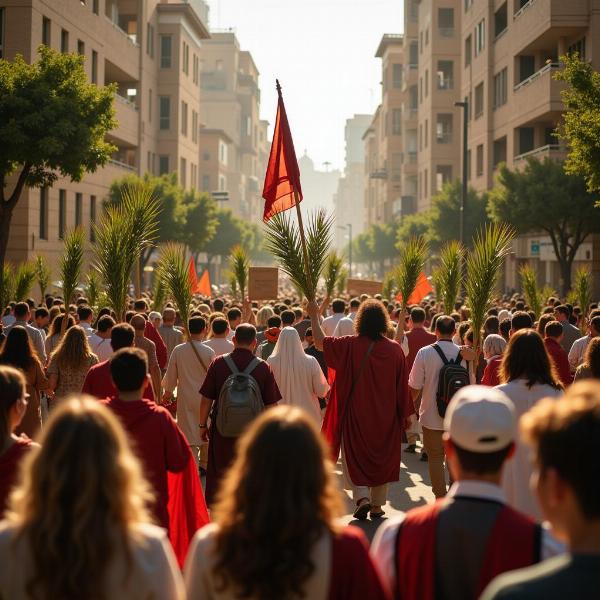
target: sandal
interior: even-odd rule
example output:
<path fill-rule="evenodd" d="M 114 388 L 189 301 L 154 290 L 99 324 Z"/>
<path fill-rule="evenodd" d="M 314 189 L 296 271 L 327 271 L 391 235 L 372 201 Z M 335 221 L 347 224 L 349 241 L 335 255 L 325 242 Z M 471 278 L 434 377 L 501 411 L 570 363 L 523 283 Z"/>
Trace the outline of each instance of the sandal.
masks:
<path fill-rule="evenodd" d="M 370 515 L 371 519 L 376 519 L 381 518 L 385 515 L 385 511 L 382 510 L 377 512 L 371 511 L 370 510 Z"/>
<path fill-rule="evenodd" d="M 368 501 L 358 505 L 353 514 L 353 518 L 360 520 L 366 520 L 371 508 L 371 505 Z"/>

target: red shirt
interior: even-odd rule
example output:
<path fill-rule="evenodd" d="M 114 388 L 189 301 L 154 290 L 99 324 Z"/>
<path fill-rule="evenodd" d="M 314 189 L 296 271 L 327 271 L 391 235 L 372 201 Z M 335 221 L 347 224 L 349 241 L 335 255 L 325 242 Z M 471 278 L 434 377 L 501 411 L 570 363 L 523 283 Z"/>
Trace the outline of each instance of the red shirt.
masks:
<path fill-rule="evenodd" d="M 35 445 L 30 439 L 25 436 L 21 436 L 18 440 L 15 440 L 11 447 L 0 456 L 0 518 L 4 513 L 8 497 L 16 482 L 20 464 L 27 454 Z"/>
<path fill-rule="evenodd" d="M 567 354 L 558 341 L 553 338 L 545 337 L 544 342 L 547 351 L 556 369 L 559 378 L 564 387 L 565 386 L 569 385 L 573 380 L 571 373 Z"/>
<path fill-rule="evenodd" d="M 168 354 L 166 345 L 155 326 L 147 319 L 143 336 L 154 342 L 156 349 L 156 353 L 159 366 L 162 369 L 166 369 L 168 360 Z"/>
<path fill-rule="evenodd" d="M 436 342 L 436 336 L 422 327 L 416 327 L 405 334 L 407 338 L 409 347 L 409 353 L 406 358 L 407 373 L 410 373 L 417 353 L 420 349 Z"/>
<path fill-rule="evenodd" d="M 116 395 L 117 391 L 112 380 L 110 370 L 110 360 L 107 360 L 91 367 L 87 374 L 83 384 L 82 393 L 90 395 L 100 399 L 108 398 Z M 143 398 L 154 402 L 154 395 L 150 381 L 148 380 L 143 394 Z"/>
<path fill-rule="evenodd" d="M 494 387 L 500 385 L 499 370 L 502 360 L 502 356 L 496 356 L 489 361 L 485 367 L 481 381 L 481 384 L 484 385 Z"/>

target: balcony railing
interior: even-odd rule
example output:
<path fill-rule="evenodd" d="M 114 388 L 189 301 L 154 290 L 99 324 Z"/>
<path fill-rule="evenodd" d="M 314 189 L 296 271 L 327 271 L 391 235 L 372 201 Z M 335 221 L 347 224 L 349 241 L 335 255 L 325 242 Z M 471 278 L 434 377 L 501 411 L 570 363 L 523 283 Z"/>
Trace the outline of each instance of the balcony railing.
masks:
<path fill-rule="evenodd" d="M 454 27 L 439 27 L 438 30 L 441 37 L 450 38 L 454 36 L 455 31 Z"/>
<path fill-rule="evenodd" d="M 129 99 L 118 94 L 115 94 L 115 100 L 137 111 L 139 109 L 138 108 L 135 103 L 129 100 Z"/>
<path fill-rule="evenodd" d="M 135 46 L 139 47 L 139 44 L 137 42 L 137 34 L 129 34 L 125 31 L 116 23 L 109 17 L 105 15 L 106 20 L 110 23 L 112 27 L 118 31 L 121 34 L 128 38 L 129 41 Z"/>
<path fill-rule="evenodd" d="M 443 133 L 437 134 L 436 139 L 437 143 L 442 144 L 448 144 L 452 143 L 452 137 L 453 137 L 451 132 L 447 132 Z"/>
<path fill-rule="evenodd" d="M 387 175 L 387 170 L 383 169 L 377 169 L 379 170 L 375 170 L 370 173 L 370 178 L 373 179 L 387 179 L 388 173 Z"/>
<path fill-rule="evenodd" d="M 121 168 L 135 172 L 137 169 L 136 167 L 127 163 L 114 159 L 109 159 L 109 163 Z"/>
<path fill-rule="evenodd" d="M 557 70 L 561 68 L 561 63 L 549 63 L 539 70 L 530 76 L 519 83 L 513 88 L 515 92 L 524 87 L 530 84 L 539 78 L 543 75 L 552 71 Z"/>
<path fill-rule="evenodd" d="M 557 144 L 550 144 L 543 146 L 521 154 L 514 156 L 514 162 L 518 162 L 541 155 L 546 155 L 551 157 L 553 152 L 558 152 L 563 153 L 567 152 L 567 148 L 561 145 Z M 561 158 L 557 156 L 556 158 Z"/>
<path fill-rule="evenodd" d="M 525 11 L 533 5 L 536 0 L 529 0 L 528 2 L 521 7 L 518 11 L 514 13 L 513 19 L 515 20 L 521 16 Z"/>
<path fill-rule="evenodd" d="M 409 63 L 409 69 L 414 69 L 414 70 L 418 69 L 418 63 Z"/>
<path fill-rule="evenodd" d="M 411 164 L 415 164 L 417 161 L 417 151 L 411 151 L 407 152 L 408 159 L 408 163 Z"/>
<path fill-rule="evenodd" d="M 453 78 L 451 77 L 446 77 L 444 78 L 438 78 L 438 84 L 437 88 L 440 90 L 452 90 L 453 88 Z"/>

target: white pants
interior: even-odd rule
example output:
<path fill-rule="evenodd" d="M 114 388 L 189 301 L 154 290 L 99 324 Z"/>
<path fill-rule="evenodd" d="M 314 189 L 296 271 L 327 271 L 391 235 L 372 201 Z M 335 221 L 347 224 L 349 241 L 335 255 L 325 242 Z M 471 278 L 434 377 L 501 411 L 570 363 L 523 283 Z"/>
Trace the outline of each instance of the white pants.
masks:
<path fill-rule="evenodd" d="M 388 483 L 372 487 L 355 485 L 351 480 L 347 467 L 345 456 L 344 446 L 342 441 L 341 451 L 342 459 L 342 467 L 344 479 L 344 487 L 351 490 L 353 500 L 357 503 L 364 498 L 368 499 L 371 505 L 378 506 L 384 506 L 387 501 Z"/>

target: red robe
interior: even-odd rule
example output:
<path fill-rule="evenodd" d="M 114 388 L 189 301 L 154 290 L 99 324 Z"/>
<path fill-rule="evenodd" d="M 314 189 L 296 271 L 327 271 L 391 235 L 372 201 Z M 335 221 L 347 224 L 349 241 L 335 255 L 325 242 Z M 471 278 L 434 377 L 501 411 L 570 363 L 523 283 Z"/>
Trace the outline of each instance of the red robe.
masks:
<path fill-rule="evenodd" d="M 561 347 L 560 343 L 553 338 L 546 337 L 544 340 L 544 344 L 553 364 L 554 364 L 557 374 L 561 382 L 565 387 L 571 384 L 573 380 L 568 359 L 568 353 Z"/>
<path fill-rule="evenodd" d="M 155 518 L 160 525 L 166 528 L 180 565 L 183 566 L 189 543 L 195 532 L 210 521 L 194 460 L 185 437 L 167 410 L 147 400 L 125 401 L 113 397 L 102 401 L 117 415 L 129 435 L 132 446 L 142 464 L 143 472 L 154 491 L 156 500 L 153 509 Z"/>
<path fill-rule="evenodd" d="M 501 384 L 500 383 L 499 369 L 502 361 L 502 356 L 496 356 L 491 359 L 487 364 L 484 370 L 483 375 L 481 380 L 481 384 L 484 385 L 494 387 Z"/>
<path fill-rule="evenodd" d="M 366 336 L 345 336 L 339 338 L 325 337 L 323 350 L 327 365 L 335 374 L 329 402 L 324 419 L 322 431 L 332 448 L 333 458 L 337 461 L 343 438 L 348 470 L 353 484 L 373 487 L 398 480 L 401 456 L 401 436 L 409 416 L 414 412 L 408 391 L 406 366 L 404 354 L 399 344 L 384 337 L 377 341 L 356 384 L 351 404 L 346 412 L 346 403 L 355 377 L 371 342 Z"/>
<path fill-rule="evenodd" d="M 21 461 L 34 446 L 33 442 L 30 439 L 23 435 L 15 441 L 9 449 L 0 456 L 0 519 L 4 514 L 7 500 L 16 482 L 19 466 Z"/>
<path fill-rule="evenodd" d="M 117 391 L 112 380 L 110 370 L 110 360 L 107 360 L 91 367 L 85 378 L 82 389 L 82 393 L 101 399 L 111 397 L 116 395 Z M 154 401 L 154 395 L 151 383 L 148 379 L 142 398 L 152 401 Z"/>
<path fill-rule="evenodd" d="M 165 343 L 160 334 L 153 324 L 147 319 L 143 336 L 154 342 L 156 349 L 157 360 L 160 368 L 164 370 L 167 366 L 168 358 L 167 348 Z"/>

